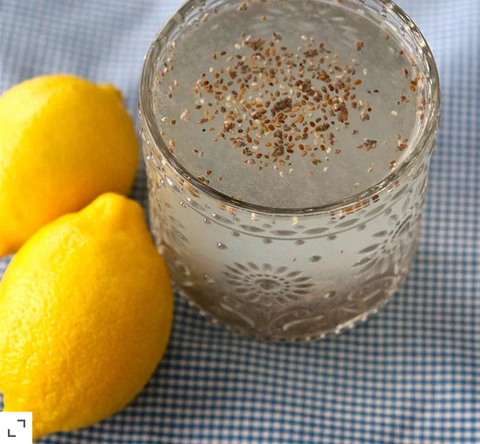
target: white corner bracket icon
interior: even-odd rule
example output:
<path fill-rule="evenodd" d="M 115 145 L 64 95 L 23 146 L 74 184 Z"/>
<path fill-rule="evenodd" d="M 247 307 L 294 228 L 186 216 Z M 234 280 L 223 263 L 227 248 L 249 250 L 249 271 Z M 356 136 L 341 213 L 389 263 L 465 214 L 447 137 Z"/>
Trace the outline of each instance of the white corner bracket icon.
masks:
<path fill-rule="evenodd" d="M 32 412 L 0 412 L 0 444 L 33 444 L 32 425 Z"/>

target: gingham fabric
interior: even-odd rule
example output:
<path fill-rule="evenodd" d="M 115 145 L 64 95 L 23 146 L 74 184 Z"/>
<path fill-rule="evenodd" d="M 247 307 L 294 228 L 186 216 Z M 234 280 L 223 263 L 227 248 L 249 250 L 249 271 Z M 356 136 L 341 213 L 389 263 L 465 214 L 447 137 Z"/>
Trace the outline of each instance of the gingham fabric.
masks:
<path fill-rule="evenodd" d="M 242 338 L 208 322 L 177 296 L 174 328 L 167 354 L 147 387 L 125 410 L 95 426 L 67 434 L 56 434 L 42 439 L 39 443 L 98 444 L 145 444 L 149 443 L 224 444 L 266 443 L 291 444 L 389 444 L 480 443 L 480 163 L 477 144 L 480 137 L 480 0 L 403 0 L 399 2 L 421 28 L 434 51 L 441 75 L 443 90 L 443 123 L 433 160 L 422 242 L 409 278 L 391 303 L 380 314 L 352 331 L 315 344 L 265 344 Z M 130 111 L 135 116 L 142 58 L 157 31 L 180 4 L 179 0 L 104 0 L 60 1 L 0 0 L 0 87 L 2 91 L 29 77 L 56 72 L 70 72 L 100 82 L 112 82 L 122 88 Z M 145 204 L 145 175 L 140 171 L 133 196 Z M 8 260 L 0 261 L 0 273 L 7 266 Z"/>

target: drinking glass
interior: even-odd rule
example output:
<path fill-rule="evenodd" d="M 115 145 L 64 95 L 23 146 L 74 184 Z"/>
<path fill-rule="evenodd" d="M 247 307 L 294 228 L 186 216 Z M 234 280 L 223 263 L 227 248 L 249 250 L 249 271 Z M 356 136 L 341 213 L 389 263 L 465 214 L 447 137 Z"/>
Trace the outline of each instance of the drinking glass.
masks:
<path fill-rule="evenodd" d="M 179 164 L 162 137 L 154 114 L 152 93 L 156 74 L 160 68 L 167 46 L 182 32 L 183 27 L 199 18 L 208 5 L 223 2 L 189 0 L 157 35 L 146 56 L 141 83 L 139 109 L 142 127 L 143 148 L 147 171 L 150 221 L 158 249 L 164 257 L 180 294 L 215 322 L 219 322 L 238 332 L 263 339 L 309 340 L 322 338 L 325 334 L 350 328 L 378 310 L 396 291 L 408 272 L 420 238 L 422 210 L 426 193 L 430 157 L 435 146 L 435 135 L 439 121 L 440 92 L 438 74 L 431 51 L 417 27 L 399 7 L 387 0 L 348 1 L 379 15 L 390 30 L 396 30 L 402 37 L 402 42 L 420 62 L 424 78 L 425 116 L 421 132 L 410 152 L 388 176 L 367 190 L 336 203 L 317 207 L 296 209 L 263 207 L 234 199 L 219 192 L 192 176 L 185 165 Z"/>

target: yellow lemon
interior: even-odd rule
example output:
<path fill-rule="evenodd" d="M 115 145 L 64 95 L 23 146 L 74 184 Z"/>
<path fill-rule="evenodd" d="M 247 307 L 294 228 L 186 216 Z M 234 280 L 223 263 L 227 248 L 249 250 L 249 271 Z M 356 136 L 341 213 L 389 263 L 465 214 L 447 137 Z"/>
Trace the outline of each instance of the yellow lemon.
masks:
<path fill-rule="evenodd" d="M 17 85 L 3 94 L 0 98 L 0 256 L 14 252 L 33 234 L 42 226 L 64 214 L 80 210 L 104 192 L 128 193 L 132 185 L 138 164 L 139 151 L 133 122 L 124 107 L 120 92 L 110 85 L 97 85 L 73 76 L 57 75 L 34 78 Z"/>
<path fill-rule="evenodd" d="M 90 425 L 122 409 L 143 388 L 162 357 L 167 346 L 172 322 L 173 302 L 169 276 L 163 260 L 154 247 L 144 220 L 142 209 L 137 203 L 117 194 L 107 193 L 78 213 L 66 215 L 43 227 L 24 244 L 10 264 L 0 285 L 0 391 L 4 396 L 5 411 L 33 411 L 34 438 L 57 431 L 66 431 Z"/>

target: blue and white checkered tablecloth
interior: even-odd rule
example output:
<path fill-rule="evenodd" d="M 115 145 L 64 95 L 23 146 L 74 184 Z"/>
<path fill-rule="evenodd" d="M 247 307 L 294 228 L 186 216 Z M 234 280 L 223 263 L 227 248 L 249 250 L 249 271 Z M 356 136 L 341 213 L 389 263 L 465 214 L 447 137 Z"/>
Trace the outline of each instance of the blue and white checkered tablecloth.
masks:
<path fill-rule="evenodd" d="M 349 333 L 310 344 L 265 344 L 238 337 L 204 319 L 181 299 L 176 299 L 176 314 L 170 346 L 164 360 L 147 387 L 128 408 L 108 420 L 84 430 L 44 438 L 39 443 L 98 444 L 146 444 L 153 443 L 220 444 L 270 443 L 287 444 L 389 444 L 480 443 L 480 159 L 478 143 L 480 136 L 480 0 L 400 0 L 400 4 L 420 26 L 432 47 L 441 73 L 443 92 L 443 123 L 431 171 L 431 178 L 422 243 L 412 271 L 393 302 L 378 315 Z M 135 116 L 142 58 L 158 29 L 179 5 L 180 0 L 106 0 L 98 1 L 0 0 L 0 91 L 28 78 L 54 72 L 71 72 L 99 82 L 113 82 L 123 90 L 131 113 Z M 145 174 L 140 172 L 134 192 L 136 198 L 145 203 Z M 0 275 L 8 263 L 0 260 Z"/>

